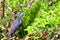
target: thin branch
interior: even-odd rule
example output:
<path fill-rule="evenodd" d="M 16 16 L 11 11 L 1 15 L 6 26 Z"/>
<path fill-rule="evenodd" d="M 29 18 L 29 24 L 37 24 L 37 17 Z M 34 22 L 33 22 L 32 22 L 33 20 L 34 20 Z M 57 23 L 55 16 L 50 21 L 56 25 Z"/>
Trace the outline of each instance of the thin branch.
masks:
<path fill-rule="evenodd" d="M 22 6 L 20 7 L 25 6 L 23 7 L 28 6 L 28 9 L 31 7 L 34 2 L 34 0 L 30 1 L 25 4 L 21 4 L 20 6 Z"/>
<path fill-rule="evenodd" d="M 1 3 L 3 10 L 2 8 L 3 18 L 4 16 L 4 11 L 5 3 L 4 5 L 5 0 L 3 0 Z"/>

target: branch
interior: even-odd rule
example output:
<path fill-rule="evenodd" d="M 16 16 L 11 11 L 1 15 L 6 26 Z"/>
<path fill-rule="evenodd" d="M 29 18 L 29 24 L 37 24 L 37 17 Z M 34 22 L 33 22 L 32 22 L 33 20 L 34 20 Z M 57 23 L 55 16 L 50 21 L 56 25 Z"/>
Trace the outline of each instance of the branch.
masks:
<path fill-rule="evenodd" d="M 31 7 L 34 1 L 34 0 L 31 1 L 30 3 L 30 1 L 25 4 L 21 4 L 20 6 L 22 7 L 22 6 L 26 7 L 24 6 L 28 6 L 28 9 Z"/>
<path fill-rule="evenodd" d="M 3 18 L 4 16 L 4 9 L 5 5 L 4 7 L 5 3 L 4 5 L 5 0 L 2 0 L 1 4 L 3 9 L 2 8 Z"/>
<path fill-rule="evenodd" d="M 33 0 L 31 1 L 30 1 L 24 4 L 19 4 L 20 9 L 22 7 L 27 7 L 28 10 L 32 5 L 34 2 L 34 0 Z M 17 10 L 14 10 L 12 9 L 13 14 L 15 14 L 19 11 L 19 8 L 17 12 Z"/>

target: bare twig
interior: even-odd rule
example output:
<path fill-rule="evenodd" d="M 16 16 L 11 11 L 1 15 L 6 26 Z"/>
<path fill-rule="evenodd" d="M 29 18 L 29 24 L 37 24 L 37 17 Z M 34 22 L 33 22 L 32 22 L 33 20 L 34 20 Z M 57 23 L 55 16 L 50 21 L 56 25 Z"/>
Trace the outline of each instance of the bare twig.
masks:
<path fill-rule="evenodd" d="M 4 7 L 5 3 L 4 5 L 5 0 L 2 0 L 1 4 L 3 9 L 2 8 L 3 18 L 4 16 L 4 9 L 5 5 Z"/>
<path fill-rule="evenodd" d="M 23 7 L 27 6 L 28 8 L 29 9 L 32 5 L 34 1 L 35 0 L 31 0 L 33 1 L 30 1 L 25 4 L 21 4 L 20 6 L 25 6 Z"/>

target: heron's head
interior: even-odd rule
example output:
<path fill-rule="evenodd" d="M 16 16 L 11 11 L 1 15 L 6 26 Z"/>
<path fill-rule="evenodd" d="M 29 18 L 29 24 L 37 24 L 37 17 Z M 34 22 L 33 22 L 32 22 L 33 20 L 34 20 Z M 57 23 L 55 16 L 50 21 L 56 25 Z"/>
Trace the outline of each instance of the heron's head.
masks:
<path fill-rule="evenodd" d="M 23 12 L 19 12 L 15 15 L 18 17 L 19 16 L 21 16 L 25 13 Z"/>

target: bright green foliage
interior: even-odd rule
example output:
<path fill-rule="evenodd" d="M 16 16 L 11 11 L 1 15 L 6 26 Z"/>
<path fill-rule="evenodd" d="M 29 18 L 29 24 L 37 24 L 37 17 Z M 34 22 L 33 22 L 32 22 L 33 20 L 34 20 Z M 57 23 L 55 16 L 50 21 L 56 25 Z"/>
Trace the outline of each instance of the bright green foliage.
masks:
<path fill-rule="evenodd" d="M 30 0 L 5 0 L 6 5 L 5 10 L 6 8 L 5 13 L 5 14 L 9 14 L 8 15 L 5 19 L 7 21 L 4 22 L 6 26 L 12 17 L 13 18 L 12 14 L 12 10 L 17 10 L 18 13 L 18 10 L 22 12 L 24 12 L 24 13 L 21 17 L 23 21 L 23 24 L 20 28 L 18 33 L 18 37 L 22 37 L 26 35 L 27 33 L 30 34 L 36 35 L 37 34 L 41 35 L 40 38 L 42 35 L 42 31 L 45 30 L 48 32 L 48 36 L 51 36 L 55 34 L 53 33 L 57 31 L 58 32 L 57 30 L 60 30 L 60 25 L 59 27 L 60 23 L 60 1 L 58 0 L 52 0 L 54 1 L 50 0 L 34 0 L 34 2 L 33 2 L 31 7 L 28 9 L 27 10 L 27 6 L 25 7 L 21 7 L 20 4 L 24 4 L 28 2 Z M 56 31 L 53 30 L 56 29 Z"/>

